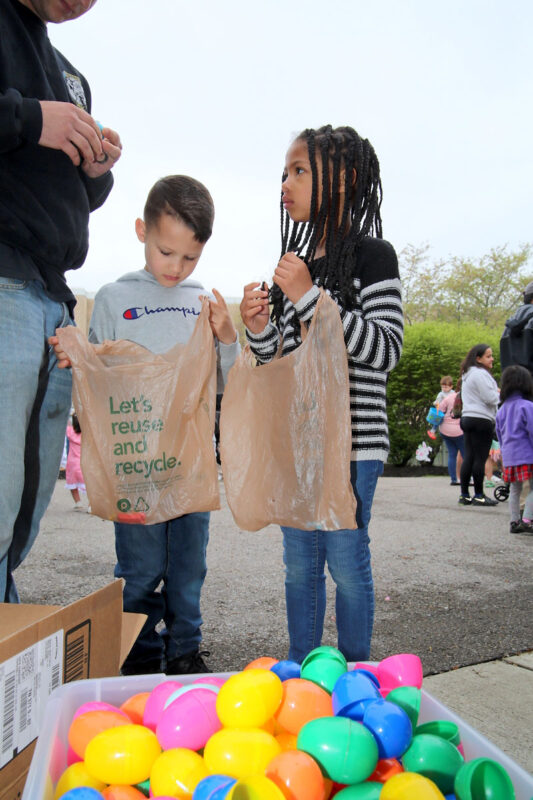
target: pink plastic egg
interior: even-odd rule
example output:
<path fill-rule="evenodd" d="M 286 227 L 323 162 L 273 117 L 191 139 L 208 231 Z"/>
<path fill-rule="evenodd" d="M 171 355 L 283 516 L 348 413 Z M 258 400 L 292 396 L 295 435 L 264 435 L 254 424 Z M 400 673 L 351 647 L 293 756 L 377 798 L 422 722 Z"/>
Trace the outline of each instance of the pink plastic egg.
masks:
<path fill-rule="evenodd" d="M 204 688 L 194 688 L 173 701 L 163 712 L 156 728 L 157 738 L 163 750 L 175 748 L 185 748 L 196 751 L 204 747 L 208 739 L 222 727 L 216 712 L 217 693 Z"/>

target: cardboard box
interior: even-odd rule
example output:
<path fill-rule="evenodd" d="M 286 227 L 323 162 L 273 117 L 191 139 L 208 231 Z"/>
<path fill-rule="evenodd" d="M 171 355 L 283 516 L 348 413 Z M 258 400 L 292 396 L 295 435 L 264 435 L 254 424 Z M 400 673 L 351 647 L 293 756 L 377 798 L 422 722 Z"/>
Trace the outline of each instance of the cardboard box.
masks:
<path fill-rule="evenodd" d="M 61 684 L 84 679 L 94 679 L 118 675 L 120 667 L 145 619 L 142 615 L 122 614 L 122 580 L 117 580 L 100 590 L 66 607 L 16 604 L 0 604 L 0 800 L 19 800 L 22 792 L 49 695 Z"/>

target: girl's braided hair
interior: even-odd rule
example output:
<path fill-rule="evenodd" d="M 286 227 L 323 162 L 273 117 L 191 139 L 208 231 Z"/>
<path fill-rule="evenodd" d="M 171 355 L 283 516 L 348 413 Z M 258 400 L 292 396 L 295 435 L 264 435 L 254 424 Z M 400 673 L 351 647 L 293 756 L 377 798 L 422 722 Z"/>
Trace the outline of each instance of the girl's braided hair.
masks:
<path fill-rule="evenodd" d="M 295 252 L 309 267 L 313 280 L 339 297 L 343 307 L 352 308 L 355 303 L 354 270 L 359 246 L 364 236 L 382 237 L 381 207 L 382 191 L 378 160 L 372 145 L 351 127 L 332 128 L 328 125 L 317 129 L 306 129 L 296 137 L 296 141 L 303 141 L 307 144 L 312 174 L 312 195 L 309 221 L 305 223 L 292 222 L 281 201 L 281 256 L 288 252 Z M 272 318 L 277 324 L 283 311 L 283 293 L 275 283 L 271 288 Z M 321 165 L 322 201 L 318 209 L 318 170 Z M 325 257 L 314 261 L 317 248 L 322 241 L 325 245 Z M 339 208 L 339 190 L 344 179 L 344 206 Z"/>

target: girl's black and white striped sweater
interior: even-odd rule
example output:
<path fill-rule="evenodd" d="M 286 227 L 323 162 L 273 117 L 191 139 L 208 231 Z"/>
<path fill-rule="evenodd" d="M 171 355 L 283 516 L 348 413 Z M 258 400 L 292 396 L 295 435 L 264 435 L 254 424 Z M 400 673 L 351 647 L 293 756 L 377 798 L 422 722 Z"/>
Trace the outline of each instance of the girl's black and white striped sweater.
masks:
<path fill-rule="evenodd" d="M 343 325 L 349 368 L 352 441 L 352 460 L 386 460 L 389 449 L 389 442 L 386 405 L 386 391 L 387 375 L 399 361 L 403 340 L 403 318 L 400 281 L 396 253 L 389 243 L 381 239 L 367 237 L 362 242 L 358 252 L 354 281 L 357 296 L 354 309 L 341 308 L 337 298 L 333 296 L 338 305 Z M 301 338 L 293 323 L 295 310 L 299 322 L 308 324 L 312 317 L 320 294 L 319 286 L 315 285 L 294 306 L 286 297 L 279 331 L 271 321 L 260 335 L 247 331 L 247 337 L 252 351 L 259 362 L 271 361 L 278 348 L 281 334 L 283 338 L 283 356 L 300 346 Z"/>

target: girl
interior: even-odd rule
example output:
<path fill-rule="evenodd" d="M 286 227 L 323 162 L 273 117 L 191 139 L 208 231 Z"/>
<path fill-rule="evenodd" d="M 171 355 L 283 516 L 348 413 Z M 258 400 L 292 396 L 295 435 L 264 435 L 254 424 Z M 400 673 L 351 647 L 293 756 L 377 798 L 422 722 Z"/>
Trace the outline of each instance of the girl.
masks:
<path fill-rule="evenodd" d="M 391 245 L 382 239 L 380 209 L 382 192 L 378 159 L 369 141 L 361 138 L 351 127 L 308 129 L 297 136 L 287 152 L 281 190 L 281 229 L 282 251 L 270 292 L 264 284 L 250 283 L 245 288 L 241 311 L 251 349 L 260 363 L 272 360 L 281 342 L 283 356 L 301 345 L 301 326 L 310 324 L 322 286 L 336 300 L 343 324 L 349 370 L 352 438 L 351 480 L 357 502 L 356 529 L 325 532 L 283 527 L 286 599 L 290 643 L 289 658 L 301 662 L 309 651 L 321 644 L 326 601 L 324 568 L 326 561 L 336 586 L 336 617 L 339 649 L 349 661 L 368 659 L 373 622 L 374 601 L 368 530 L 375 487 L 389 448 L 386 403 L 387 374 L 397 363 L 401 354 L 403 327 L 400 282 L 396 254 Z M 269 300 L 273 306 L 269 319 Z"/>
<path fill-rule="evenodd" d="M 506 368 L 502 375 L 500 399 L 501 406 L 496 415 L 496 431 L 501 450 L 504 467 L 503 474 L 504 481 L 510 484 L 510 533 L 518 533 L 533 534 L 533 380 L 527 369 L 517 364 Z M 522 520 L 520 516 L 520 494 L 525 481 L 529 482 L 530 491 L 526 499 Z"/>
<path fill-rule="evenodd" d="M 460 426 L 460 420 L 452 417 L 452 412 L 457 392 L 453 390 L 452 378 L 449 378 L 450 383 L 446 384 L 443 382 L 449 377 L 447 376 L 441 379 L 442 392 L 443 396 L 439 403 L 439 410 L 443 411 L 445 415 L 439 427 L 439 431 L 446 444 L 448 455 L 448 469 L 451 485 L 460 485 L 457 479 L 457 475 L 461 467 L 464 455 L 464 436 Z"/>
<path fill-rule="evenodd" d="M 461 387 L 462 413 L 460 422 L 464 435 L 465 454 L 460 474 L 461 492 L 458 503 L 463 505 L 484 506 L 496 506 L 498 502 L 484 495 L 483 488 L 485 465 L 493 439 L 494 425 L 499 398 L 497 383 L 490 374 L 494 360 L 491 348 L 485 344 L 479 344 L 470 349 L 461 366 Z M 470 497 L 468 488 L 471 476 L 474 481 L 474 496 Z"/>
<path fill-rule="evenodd" d="M 84 508 L 80 496 L 80 491 L 86 494 L 86 489 L 80 463 L 81 453 L 81 428 L 76 414 L 72 413 L 72 424 L 67 426 L 66 434 L 68 442 L 68 446 L 66 470 L 66 488 L 70 489 L 74 503 L 74 511 L 83 511 Z"/>

